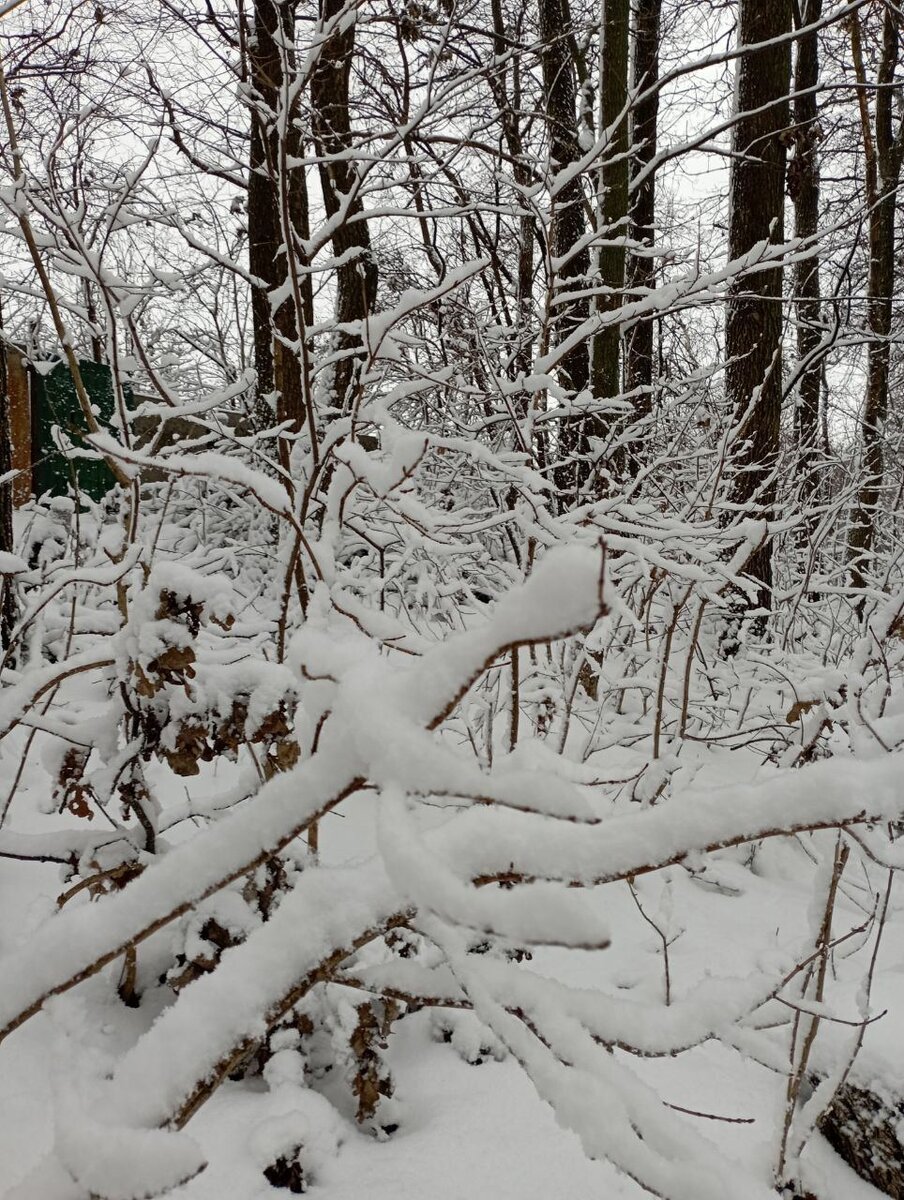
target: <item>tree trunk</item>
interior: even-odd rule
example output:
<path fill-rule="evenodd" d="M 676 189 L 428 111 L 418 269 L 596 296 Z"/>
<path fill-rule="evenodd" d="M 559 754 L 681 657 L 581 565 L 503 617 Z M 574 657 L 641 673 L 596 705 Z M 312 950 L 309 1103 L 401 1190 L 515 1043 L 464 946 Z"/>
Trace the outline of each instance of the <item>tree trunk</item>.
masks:
<path fill-rule="evenodd" d="M 866 198 L 869 209 L 868 329 L 869 337 L 866 389 L 861 420 L 861 485 L 850 519 L 848 542 L 850 584 L 857 589 L 865 588 L 876 534 L 876 510 L 881 492 L 884 468 L 882 444 L 888 409 L 891 319 L 894 278 L 895 201 L 900 178 L 904 125 L 894 131 L 894 83 L 899 54 L 898 19 L 889 7 L 884 10 L 882 44 L 875 100 L 875 131 L 871 131 L 865 84 L 859 13 L 850 22 L 852 54 L 858 79 L 865 155 Z M 858 604 L 862 612 L 863 596 Z"/>
<path fill-rule="evenodd" d="M 632 86 L 637 92 L 649 94 L 633 106 L 631 132 L 631 175 L 636 179 L 656 156 L 659 95 L 656 86 L 658 79 L 661 0 L 638 0 L 635 11 Z M 642 418 L 652 410 L 655 320 L 643 319 L 634 324 L 627 333 L 625 351 L 625 390 L 631 397 L 636 418 Z M 652 170 L 639 184 L 632 184 L 630 202 L 630 240 L 639 246 L 651 247 L 655 239 L 655 174 Z M 643 298 L 655 285 L 654 261 L 649 255 L 633 251 L 629 256 L 627 270 L 628 284 L 637 299 Z"/>
<path fill-rule="evenodd" d="M 839 1156 L 862 1178 L 893 1200 L 904 1200 L 904 1145 L 900 1131 L 904 1125 L 904 1101 L 899 1097 L 883 1097 L 869 1090 L 845 1082 L 837 1092 L 832 1103 L 819 1122 L 820 1131 Z"/>
<path fill-rule="evenodd" d="M 820 136 L 816 93 L 819 77 L 818 34 L 814 31 L 802 36 L 797 43 L 794 79 L 793 121 L 794 127 L 794 155 L 788 166 L 788 192 L 794 205 L 796 238 L 807 244 L 809 256 L 795 265 L 795 311 L 798 353 L 802 366 L 794 415 L 794 440 L 799 464 L 801 499 L 804 504 L 813 494 L 817 480 L 815 469 L 819 442 L 822 362 L 818 355 L 821 334 L 819 328 L 821 304 L 820 279 L 820 257 L 817 243 L 820 189 L 818 151 Z M 802 0 L 801 23 L 805 26 L 820 20 L 823 0 Z"/>
<path fill-rule="evenodd" d="M 627 111 L 629 42 L 629 0 L 603 0 L 603 17 L 601 47 L 600 110 L 601 131 L 613 130 L 600 172 L 601 192 L 600 215 L 603 237 L 613 242 L 624 239 L 628 232 L 629 146 L 629 123 Z M 592 388 L 595 398 L 615 398 L 621 394 L 620 361 L 620 327 L 611 323 L 594 339 Z M 604 312 L 615 312 L 620 305 L 625 282 L 626 253 L 624 244 L 611 244 L 600 247 L 598 260 L 599 282 L 606 291 L 599 297 L 597 308 Z"/>
<path fill-rule="evenodd" d="M 339 324 L 363 323 L 375 307 L 379 274 L 371 248 L 369 230 L 358 188 L 358 174 L 351 154 L 352 136 L 349 113 L 350 77 L 355 45 L 355 23 L 350 15 L 343 25 L 336 23 L 321 48 L 311 79 L 312 126 L 318 158 L 323 203 L 328 219 L 345 212 L 332 237 L 333 252 L 339 264 L 336 268 L 337 291 L 336 319 Z M 333 403 L 338 413 L 351 410 L 359 372 L 362 341 L 358 333 L 341 330 L 334 340 L 335 364 L 332 383 Z M 346 0 L 320 0 L 320 20 L 328 27 L 348 8 Z"/>
<path fill-rule="evenodd" d="M 12 444 L 6 346 L 2 328 L 2 313 L 0 313 L 0 477 L 12 471 Z M 16 598 L 11 575 L 5 575 L 0 582 L 0 646 L 5 651 L 9 648 L 11 635 L 18 617 Z M 13 480 L 0 484 L 0 552 L 14 553 L 13 514 Z"/>
<path fill-rule="evenodd" d="M 551 183 L 554 207 L 550 251 L 559 264 L 551 283 L 552 299 L 551 327 L 554 344 L 561 344 L 587 319 L 589 308 L 585 292 L 590 256 L 583 241 L 586 231 L 583 188 L 577 173 L 558 184 L 558 177 L 580 158 L 576 111 L 576 85 L 571 18 L 568 0 L 539 0 L 540 52 L 549 145 Z M 562 503 L 575 502 L 590 472 L 586 458 L 588 444 L 584 418 L 577 415 L 564 417 L 559 424 L 558 464 L 553 476 Z M 587 388 L 591 377 L 587 343 L 581 340 L 563 352 L 559 360 L 559 376 L 564 387 L 575 396 Z"/>
<path fill-rule="evenodd" d="M 521 123 L 521 69 L 520 56 L 514 53 L 511 57 L 512 95 L 508 91 L 508 71 L 505 65 L 489 74 L 488 81 L 499 109 L 503 136 L 511 160 L 514 182 L 520 188 L 530 187 L 532 173 L 525 155 Z M 519 219 L 516 297 L 518 328 L 516 332 L 516 347 L 511 364 L 511 376 L 530 372 L 533 317 L 533 287 L 535 223 L 532 215 L 525 211 Z M 500 63 L 506 64 L 506 30 L 501 0 L 492 0 L 494 51 Z M 526 415 L 527 393 L 515 397 L 517 407 L 521 415 Z"/>
<path fill-rule="evenodd" d="M 302 278 L 302 313 L 297 312 L 295 299 L 291 294 L 272 312 L 271 293 L 284 287 L 289 271 L 288 253 L 297 253 L 297 245 L 284 245 L 282 210 L 285 203 L 293 240 L 308 237 L 307 195 L 303 168 L 285 169 L 285 163 L 303 157 L 303 142 L 297 117 L 298 97 L 282 123 L 279 118 L 286 72 L 295 73 L 294 37 L 296 0 L 255 0 L 252 30 L 248 39 L 248 63 L 252 95 L 252 112 L 248 193 L 249 269 L 262 283 L 252 287 L 251 300 L 255 366 L 257 374 L 256 421 L 260 428 L 272 423 L 274 414 L 278 423 L 288 421 L 293 432 L 301 429 L 305 413 L 301 347 L 305 327 L 313 322 L 313 299 L 309 275 Z M 284 468 L 288 467 L 288 443 L 281 439 L 279 458 Z"/>
<path fill-rule="evenodd" d="M 791 31 L 791 0 L 740 0 L 738 45 L 750 47 L 737 61 L 736 106 L 730 185 L 729 258 L 736 259 L 748 254 L 760 243 L 782 243 L 786 152 L 783 137 L 789 123 L 790 41 L 774 42 Z M 726 316 L 726 358 L 725 387 L 735 429 L 732 504 L 750 516 L 768 520 L 774 515 L 782 390 L 782 267 L 779 262 L 734 281 L 730 287 Z M 758 583 L 756 607 L 769 606 L 772 581 L 771 543 L 767 537 L 747 562 L 746 571 Z"/>

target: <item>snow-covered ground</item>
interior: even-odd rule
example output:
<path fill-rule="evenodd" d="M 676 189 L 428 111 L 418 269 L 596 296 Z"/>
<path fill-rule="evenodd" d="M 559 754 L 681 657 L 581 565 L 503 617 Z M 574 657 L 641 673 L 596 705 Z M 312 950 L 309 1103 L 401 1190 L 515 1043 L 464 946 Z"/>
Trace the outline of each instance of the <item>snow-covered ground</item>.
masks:
<path fill-rule="evenodd" d="M 437 1015 L 424 1010 L 397 1021 L 388 1049 L 401 1127 L 382 1141 L 356 1127 L 349 1090 L 329 1076 L 310 1088 L 291 1070 L 265 1069 L 264 1076 L 224 1084 L 187 1127 L 209 1164 L 204 1172 L 170 1194 L 183 1200 L 256 1200 L 284 1194 L 265 1181 L 261 1170 L 282 1134 L 305 1144 L 309 1193 L 327 1200 L 472 1200 L 573 1200 L 585 1197 L 632 1200 L 644 1191 L 607 1163 L 588 1160 L 575 1133 L 560 1127 L 522 1069 L 509 1057 L 499 1061 L 484 1049 L 495 1041 L 470 1013 L 447 1013 L 441 1019 L 452 1040 L 440 1039 Z M 669 988 L 673 1003 L 710 975 L 747 975 L 800 947 L 806 933 L 812 870 L 807 846 L 787 842 L 763 843 L 751 863 L 739 850 L 716 854 L 699 874 L 677 866 L 636 881 L 634 895 L 625 883 L 610 884 L 594 893 L 612 929 L 612 946 L 601 953 L 538 948 L 525 968 L 579 987 L 654 1005 L 665 997 L 662 933 L 669 943 Z M 141 956 L 142 1005 L 130 1010 L 115 995 L 119 964 L 47 1004 L 43 1012 L 9 1037 L 0 1050 L 0 1194 L 14 1200 L 74 1200 L 81 1195 L 47 1166 L 54 1145 L 55 1114 L 74 1102 L 91 1106 L 92 1081 L 104 1079 L 172 997 L 154 978 L 170 951 L 169 935 L 158 935 Z M 738 1178 L 770 1184 L 785 1079 L 739 1050 L 711 1041 L 687 1054 L 631 1061 L 641 1078 L 738 1167 Z M 56 866 L 8 862 L 0 873 L 0 954 L 22 946 L 53 912 L 62 886 Z M 325 863 L 362 862 L 376 851 L 374 798 L 366 793 L 353 799 L 323 823 L 322 856 Z M 854 1176 L 816 1135 L 805 1156 L 806 1178 L 821 1200 L 865 1200 L 879 1194 Z M 870 1011 L 899 1013 L 904 980 L 900 918 L 889 928 Z M 900 1032 L 891 1014 L 868 1028 L 862 1062 L 902 1064 Z M 829 1005 L 841 1019 L 857 1020 L 856 987 L 863 971 L 858 955 L 853 973 L 838 959 L 841 980 Z M 862 920 L 863 881 L 851 874 L 851 888 L 840 903 L 836 928 Z M 13 826 L 26 833 L 48 820 L 21 802 Z M 193 782 L 193 799 L 223 788 L 222 768 Z M 781 1065 L 783 1033 L 763 1041 Z M 42 771 L 34 767 L 27 796 L 40 791 Z"/>

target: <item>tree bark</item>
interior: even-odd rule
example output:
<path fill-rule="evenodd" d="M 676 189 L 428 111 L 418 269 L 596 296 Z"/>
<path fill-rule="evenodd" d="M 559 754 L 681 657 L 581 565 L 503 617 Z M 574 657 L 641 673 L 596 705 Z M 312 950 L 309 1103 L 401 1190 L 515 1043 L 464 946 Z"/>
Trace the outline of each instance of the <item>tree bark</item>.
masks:
<path fill-rule="evenodd" d="M 893 1200 L 904 1200 L 904 1143 L 899 1132 L 904 1122 L 904 1101 L 899 1097 L 887 1097 L 849 1083 L 842 1085 L 819 1122 L 820 1131 L 839 1156 L 863 1179 Z"/>
<path fill-rule="evenodd" d="M 869 336 L 866 388 L 861 419 L 861 485 L 850 518 L 848 541 L 849 577 L 852 588 L 865 589 L 876 535 L 876 512 L 881 493 L 884 469 L 883 452 L 884 427 L 888 412 L 891 319 L 894 284 L 894 253 L 896 202 L 904 145 L 904 121 L 895 132 L 894 85 L 900 47 L 898 19 L 889 6 L 883 16 L 882 42 L 875 101 L 875 131 L 871 129 L 866 96 L 859 13 L 852 17 L 850 24 L 852 54 L 858 81 L 865 159 L 866 198 L 869 211 L 868 329 Z M 858 608 L 862 611 L 864 601 L 861 595 Z"/>
<path fill-rule="evenodd" d="M 336 268 L 337 291 L 336 320 L 340 325 L 364 322 L 377 303 L 378 269 L 371 247 L 369 230 L 358 188 L 358 173 L 350 153 L 353 143 L 349 111 L 351 69 L 355 46 L 355 22 L 350 15 L 343 26 L 335 21 L 348 7 L 346 0 L 320 0 L 320 18 L 323 25 L 332 29 L 322 46 L 311 79 L 312 128 L 319 161 L 319 171 L 324 207 L 328 218 L 344 213 L 332 236 L 332 248 L 339 263 Z M 341 329 L 334 340 L 335 364 L 332 381 L 332 400 L 338 413 L 351 410 L 359 372 L 362 341 L 359 333 Z"/>
<path fill-rule="evenodd" d="M 791 32 L 791 0 L 740 0 L 738 46 L 749 47 L 737 61 L 736 106 L 730 186 L 729 257 L 734 260 L 749 254 L 758 244 L 782 243 L 786 154 L 783 136 L 789 125 L 790 41 L 774 41 Z M 751 516 L 768 520 L 774 515 L 782 391 L 782 358 L 781 353 L 783 269 L 778 262 L 740 278 L 730 285 L 726 316 L 726 355 L 725 388 L 735 430 L 733 465 L 735 473 L 731 497 L 734 507 Z M 767 537 L 749 559 L 745 570 L 758 585 L 755 607 L 769 607 L 772 582 L 772 547 Z"/>
<path fill-rule="evenodd" d="M 12 445 L 6 345 L 2 329 L 2 313 L 0 313 L 0 477 L 12 471 Z M 16 598 L 11 575 L 5 575 L 0 582 L 0 646 L 5 652 L 9 647 L 12 633 L 18 617 Z M 14 553 L 13 510 L 13 480 L 0 484 L 0 552 Z"/>
<path fill-rule="evenodd" d="M 519 188 L 527 188 L 532 180 L 532 172 L 525 155 L 521 123 L 521 66 L 519 53 L 511 56 L 512 94 L 508 91 L 508 70 L 506 66 L 489 73 L 488 80 L 500 113 L 502 132 L 512 164 L 513 179 Z M 526 211 L 519 218 L 516 294 L 518 328 L 516 332 L 516 349 L 512 359 L 511 370 L 513 375 L 529 372 L 530 367 L 533 331 L 533 288 L 535 223 L 532 215 Z M 493 20 L 494 50 L 498 60 L 506 63 L 506 29 L 500 0 L 492 0 L 491 7 Z M 527 394 L 515 397 L 521 415 L 526 415 Z"/>
<path fill-rule="evenodd" d="M 627 109 L 629 45 L 629 0 L 603 0 L 600 85 L 601 91 L 600 117 L 602 130 L 613 130 L 600 171 L 601 190 L 600 217 L 603 235 L 611 244 L 601 246 L 598 259 L 599 281 L 606 291 L 598 298 L 598 310 L 612 313 L 620 306 L 625 282 L 626 249 L 622 241 L 628 233 L 629 189 L 629 123 Z M 620 354 L 620 326 L 611 323 L 594 339 L 592 388 L 595 398 L 615 398 L 621 394 Z"/>
<path fill-rule="evenodd" d="M 302 276 L 302 313 L 297 312 L 295 298 L 289 294 L 274 309 L 271 298 L 276 289 L 283 289 L 289 272 L 288 254 L 298 252 L 298 245 L 285 245 L 282 214 L 284 188 L 292 241 L 309 236 L 307 195 L 304 169 L 295 165 L 287 172 L 284 163 L 304 157 L 297 96 L 283 123 L 279 119 L 285 83 L 290 82 L 295 66 L 294 44 L 296 0 L 254 0 L 253 25 L 247 38 L 252 107 L 248 193 L 249 267 L 260 283 L 252 287 L 251 300 L 255 368 L 257 373 L 256 422 L 261 428 L 273 423 L 273 415 L 279 423 L 288 421 L 293 432 L 301 430 L 305 413 L 301 342 L 305 327 L 313 323 L 313 299 L 310 276 Z M 288 465 L 288 444 L 280 438 L 280 461 L 285 469 Z"/>
<path fill-rule="evenodd" d="M 551 183 L 555 191 L 550 250 L 556 265 L 551 283 L 552 299 L 551 323 L 553 344 L 562 344 L 587 318 L 590 311 L 585 291 L 590 257 L 584 241 L 586 230 L 583 189 L 579 175 L 573 174 L 558 184 L 558 177 L 580 158 L 576 111 L 576 84 L 571 17 L 568 0 L 539 0 L 540 54 L 549 145 Z M 559 424 L 558 463 L 553 474 L 561 503 L 575 502 L 590 472 L 586 458 L 589 444 L 583 416 L 564 416 Z M 590 381 L 590 367 L 587 343 L 581 340 L 563 352 L 559 360 L 559 376 L 564 387 L 575 396 L 586 389 Z"/>
<path fill-rule="evenodd" d="M 634 27 L 632 85 L 635 91 L 648 94 L 633 106 L 631 132 L 631 169 L 634 180 L 646 169 L 655 157 L 657 148 L 659 49 L 661 0 L 638 0 L 635 10 Z M 653 391 L 654 319 L 640 319 L 628 330 L 625 349 L 625 389 L 632 401 L 636 418 L 641 418 L 651 412 Z M 639 184 L 632 183 L 630 199 L 630 239 L 637 246 L 651 247 L 655 239 L 655 174 L 652 170 Z M 655 263 L 649 255 L 635 250 L 629 255 L 627 269 L 628 284 L 637 299 L 642 299 L 655 285 Z"/>
<path fill-rule="evenodd" d="M 795 311 L 798 353 L 802 368 L 794 414 L 794 440 L 799 463 L 801 499 L 804 504 L 813 494 L 817 480 L 815 468 L 819 445 L 822 362 L 817 354 L 821 338 L 819 325 L 821 312 L 820 257 L 817 243 L 820 191 L 818 148 L 820 136 L 816 90 L 819 78 L 818 34 L 813 31 L 800 37 L 796 44 L 793 113 L 794 135 L 794 155 L 788 166 L 788 190 L 795 211 L 795 237 L 808 246 L 808 257 L 797 263 L 795 269 Z M 801 23 L 806 26 L 819 20 L 822 14 L 822 0 L 802 0 Z"/>

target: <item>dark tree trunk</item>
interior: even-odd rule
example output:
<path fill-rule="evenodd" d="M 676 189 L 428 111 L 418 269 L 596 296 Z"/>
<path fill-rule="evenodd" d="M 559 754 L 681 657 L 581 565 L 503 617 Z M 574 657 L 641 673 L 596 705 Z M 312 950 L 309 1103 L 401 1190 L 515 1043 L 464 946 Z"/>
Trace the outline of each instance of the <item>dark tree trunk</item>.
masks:
<path fill-rule="evenodd" d="M 535 223 L 532 214 L 524 212 L 519 219 L 516 295 L 518 329 L 516 333 L 516 348 L 511 365 L 512 376 L 530 371 L 533 317 L 533 286 Z M 520 114 L 521 104 L 520 74 L 522 70 L 518 54 L 511 56 L 512 89 L 510 96 L 508 86 L 508 69 L 504 66 L 488 75 L 488 80 L 500 113 L 503 137 L 512 163 L 513 178 L 518 187 L 527 188 L 532 180 L 532 172 L 525 157 Z M 492 0 L 494 51 L 499 61 L 506 63 L 507 40 L 501 0 Z M 521 414 L 526 416 L 527 395 L 515 397 Z"/>
<path fill-rule="evenodd" d="M 336 25 L 321 47 L 311 82 L 312 128 L 319 161 L 319 171 L 325 211 L 330 219 L 344 209 L 344 214 L 332 237 L 334 256 L 342 261 L 336 269 L 337 290 L 336 319 L 339 324 L 363 322 L 375 307 L 379 271 L 371 249 L 370 234 L 358 188 L 358 175 L 354 162 L 348 154 L 353 145 L 349 109 L 351 70 L 355 46 L 355 23 L 350 18 L 342 28 Z M 347 411 L 352 407 L 360 367 L 361 337 L 354 332 L 340 331 L 334 340 L 335 364 L 332 385 L 334 405 L 339 412 Z M 320 20 L 328 27 L 346 8 L 345 0 L 320 0 Z"/>
<path fill-rule="evenodd" d="M 794 413 L 794 438 L 799 463 L 801 498 L 803 502 L 812 496 L 817 479 L 815 465 L 819 444 L 822 361 L 817 355 L 821 337 L 819 325 L 821 304 L 820 279 L 820 257 L 817 243 L 820 193 L 818 147 L 820 137 L 816 92 L 819 76 L 818 34 L 814 31 L 803 35 L 796 44 L 793 114 L 794 130 L 794 155 L 788 166 L 788 191 L 794 205 L 796 238 L 807 244 L 810 256 L 797 263 L 795 270 L 795 309 L 798 355 L 803 366 Z M 805 26 L 820 20 L 823 0 L 802 0 L 801 22 Z"/>
<path fill-rule="evenodd" d="M 819 1122 L 820 1131 L 836 1152 L 859 1176 L 893 1200 L 904 1200 L 904 1145 L 900 1131 L 904 1125 L 904 1101 L 899 1097 L 883 1097 L 872 1091 L 846 1083 L 837 1092 L 832 1103 Z"/>
<path fill-rule="evenodd" d="M 313 303 L 310 276 L 301 276 L 301 313 L 291 293 L 272 312 L 271 293 L 284 287 L 290 271 L 288 253 L 298 254 L 298 240 L 308 237 L 308 205 L 303 167 L 285 165 L 302 158 L 304 147 L 298 117 L 298 97 L 282 123 L 279 119 L 286 71 L 293 75 L 295 64 L 294 40 L 296 0 L 255 0 L 252 28 L 247 39 L 252 102 L 248 195 L 249 267 L 261 283 L 252 288 L 251 299 L 255 366 L 257 374 L 257 423 L 261 428 L 273 422 L 274 409 L 277 422 L 288 421 L 293 432 L 301 428 L 305 415 L 302 346 L 306 326 L 313 322 Z M 280 440 L 280 460 L 285 468 L 288 463 L 288 443 Z M 283 234 L 284 210 L 290 226 L 288 238 Z"/>
<path fill-rule="evenodd" d="M 613 135 L 607 146 L 601 170 L 601 198 L 600 215 L 604 238 L 614 241 L 624 239 L 628 231 L 629 145 L 629 123 L 627 110 L 629 42 L 629 0 L 603 0 L 600 130 L 613 129 Z M 620 326 L 611 323 L 594 339 L 592 388 L 595 398 L 615 398 L 621 394 L 620 352 Z M 624 245 L 609 244 L 601 247 L 599 253 L 599 281 L 608 292 L 600 296 L 598 307 L 605 312 L 614 312 L 620 307 L 625 281 L 626 253 Z"/>
<path fill-rule="evenodd" d="M 633 53 L 633 88 L 648 95 L 633 106 L 631 140 L 631 175 L 635 180 L 655 158 L 657 147 L 659 48 L 661 0 L 638 0 L 635 10 Z M 631 396 L 636 419 L 651 412 L 653 389 L 654 336 L 654 319 L 642 319 L 631 327 L 626 337 L 625 358 L 625 389 Z M 632 184 L 630 202 L 630 235 L 632 242 L 650 248 L 655 241 L 655 174 L 652 170 L 639 184 Z M 638 300 L 656 285 L 653 258 L 635 251 L 630 254 L 627 267 L 628 283 Z"/>
<path fill-rule="evenodd" d="M 869 331 L 872 339 L 868 348 L 867 383 L 861 421 L 861 485 L 851 517 L 849 538 L 850 580 L 852 586 L 859 589 L 865 587 L 876 533 L 876 508 L 880 497 L 884 467 L 882 442 L 888 409 L 888 398 L 891 316 L 894 267 L 894 189 L 885 194 L 870 214 L 869 233 L 871 256 L 869 275 Z"/>
<path fill-rule="evenodd" d="M 550 168 L 554 190 L 554 214 L 551 232 L 551 253 L 560 263 L 553 285 L 552 339 L 555 345 L 566 341 L 590 315 L 585 291 L 590 256 L 583 242 L 586 231 L 583 188 L 576 173 L 557 186 L 557 176 L 580 158 L 576 112 L 576 83 L 571 18 L 568 0 L 539 0 L 540 51 L 549 145 Z M 586 457 L 588 445 L 584 419 L 576 415 L 560 420 L 558 459 L 553 478 L 563 505 L 575 502 L 589 473 Z M 591 378 L 587 342 L 582 339 L 563 351 L 559 359 L 559 373 L 563 386 L 575 395 L 585 390 Z"/>
<path fill-rule="evenodd" d="M 10 408 L 10 391 L 8 385 L 7 354 L 2 328 L 2 313 L 0 313 L 0 477 L 12 471 L 12 450 Z M 0 645 L 4 651 L 9 648 L 12 631 L 17 621 L 17 603 L 11 575 L 0 578 Z M 13 518 L 13 480 L 0 484 L 0 551 L 14 553 Z"/>
<path fill-rule="evenodd" d="M 870 339 L 868 350 L 867 379 L 861 422 L 861 485 L 850 519 L 848 546 L 851 585 L 859 590 L 865 587 L 876 534 L 876 511 L 881 493 L 884 467 L 882 442 L 888 410 L 890 347 L 894 269 L 895 211 L 904 142 L 901 129 L 894 131 L 895 78 L 899 55 L 899 20 L 889 7 L 884 10 L 882 44 L 875 100 L 875 133 L 870 132 L 868 108 L 863 86 L 860 93 L 865 152 L 866 186 L 869 220 L 868 324 Z M 860 43 L 860 15 L 853 16 L 850 26 L 853 57 L 859 83 L 864 84 L 863 58 Z"/>
<path fill-rule="evenodd" d="M 783 136 L 789 125 L 790 41 L 774 42 L 791 31 L 791 0 L 740 0 L 738 45 L 760 47 L 746 51 L 738 61 L 736 85 L 737 120 L 734 128 L 730 188 L 729 258 L 743 258 L 759 243 L 782 243 L 786 154 Z M 730 288 L 726 316 L 726 359 L 725 386 L 734 426 L 732 504 L 750 516 L 770 520 L 774 510 L 782 392 L 782 266 L 777 263 L 735 280 Z M 772 582 L 772 546 L 767 537 L 747 562 L 746 571 L 758 584 L 757 607 L 769 607 Z"/>

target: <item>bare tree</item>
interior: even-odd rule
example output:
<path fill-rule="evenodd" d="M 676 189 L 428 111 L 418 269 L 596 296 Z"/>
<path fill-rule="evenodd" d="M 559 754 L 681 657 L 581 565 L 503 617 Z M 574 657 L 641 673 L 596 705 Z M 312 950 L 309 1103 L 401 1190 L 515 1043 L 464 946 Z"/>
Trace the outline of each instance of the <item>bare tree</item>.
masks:
<path fill-rule="evenodd" d="M 739 9 L 736 105 L 730 187 L 729 258 L 744 263 L 743 273 L 731 283 L 727 306 L 725 338 L 725 390 L 735 429 L 733 506 L 747 513 L 769 521 L 775 501 L 782 395 L 782 263 L 773 247 L 782 245 L 786 155 L 785 134 L 789 119 L 791 0 L 740 0 Z M 772 582 L 772 546 L 765 535 L 745 566 L 758 588 L 757 606 L 769 605 Z"/>
<path fill-rule="evenodd" d="M 656 155 L 659 96 L 658 88 L 661 0 L 638 0 L 634 9 L 632 91 L 640 96 L 634 100 L 631 112 L 631 164 L 633 177 L 630 202 L 630 238 L 636 247 L 651 247 L 654 241 L 656 216 L 655 173 L 650 167 Z M 650 318 L 637 320 L 627 331 L 625 353 L 625 390 L 630 395 L 636 416 L 641 417 L 649 412 L 652 403 L 655 322 Z M 629 256 L 627 272 L 629 285 L 639 298 L 649 293 L 655 282 L 655 264 L 649 253 L 634 249 Z"/>
<path fill-rule="evenodd" d="M 599 216 L 604 241 L 598 252 L 599 282 L 602 290 L 596 308 L 610 313 L 617 311 L 623 300 L 626 257 L 624 239 L 627 232 L 629 173 L 628 67 L 629 63 L 629 0 L 603 0 L 600 41 L 600 132 L 609 134 L 599 174 L 601 190 Z M 592 384 L 595 397 L 610 399 L 621 394 L 621 337 L 619 324 L 612 320 L 594 340 L 592 358 Z"/>
<path fill-rule="evenodd" d="M 296 340 L 313 321 L 313 300 L 309 275 L 301 283 L 301 313 L 291 291 L 274 302 L 289 274 L 289 255 L 298 253 L 298 242 L 308 236 L 308 207 L 305 171 L 298 163 L 304 151 L 295 65 L 295 0 L 254 0 L 250 25 L 241 28 L 247 64 L 251 118 L 247 202 L 249 267 L 256 280 L 251 289 L 255 365 L 257 372 L 257 422 L 263 426 L 287 421 L 296 432 L 304 420 L 302 357 Z M 288 444 L 280 438 L 280 457 L 285 468 L 288 464 Z"/>
<path fill-rule="evenodd" d="M 788 191 L 794 206 L 795 235 L 806 251 L 796 264 L 794 285 L 798 356 L 800 360 L 800 376 L 794 414 L 794 436 L 800 464 L 802 500 L 812 494 L 817 480 L 815 469 L 820 430 L 820 396 L 824 362 L 819 350 L 822 339 L 821 327 L 820 251 L 818 242 L 820 189 L 819 150 L 821 135 L 818 111 L 819 63 L 818 23 L 822 15 L 822 0 L 805 0 L 800 10 L 800 22 L 805 29 L 795 43 L 793 119 L 793 156 L 788 163 Z"/>
<path fill-rule="evenodd" d="M 312 130 L 317 151 L 324 208 L 328 217 L 336 221 L 332 242 L 338 264 L 336 272 L 336 321 L 343 326 L 363 322 L 373 309 L 377 298 L 378 268 L 370 244 L 370 236 L 360 192 L 361 181 L 351 153 L 353 146 L 350 118 L 350 78 L 355 46 L 355 4 L 342 0 L 321 0 L 320 16 L 323 41 L 311 79 Z M 334 403 L 339 412 L 349 409 L 362 341 L 359 334 L 342 329 L 335 340 L 335 362 L 332 385 Z"/>
<path fill-rule="evenodd" d="M 655 173 L 649 167 L 655 157 L 659 108 L 659 23 L 662 0 L 638 0 L 634 12 L 634 52 L 631 70 L 631 88 L 640 94 L 631 108 L 631 174 L 643 177 L 631 187 L 630 206 L 630 237 L 636 246 L 647 247 L 653 244 L 655 225 Z M 624 363 L 625 391 L 630 392 L 636 415 L 644 415 L 651 405 L 653 377 L 653 321 L 646 319 L 635 323 L 628 332 Z M 635 251 L 630 254 L 628 268 L 629 284 L 642 296 L 652 287 L 655 275 L 653 260 L 649 254 Z"/>
<path fill-rule="evenodd" d="M 2 310 L 0 306 L 0 478 L 11 475 L 13 462 L 7 346 L 3 327 Z M 16 622 L 17 603 L 11 574 L 4 573 L 0 586 L 0 644 L 5 652 L 9 647 L 12 633 Z M 0 485 L 0 551 L 11 554 L 15 549 L 13 530 L 13 498 L 14 486 L 12 478 L 6 478 Z"/>
<path fill-rule="evenodd" d="M 860 422 L 861 485 L 850 518 L 848 537 L 850 584 L 858 590 L 865 588 L 876 536 L 877 511 L 883 480 L 883 444 L 889 399 L 890 342 L 895 274 L 895 232 L 896 200 L 904 152 L 904 120 L 896 114 L 895 85 L 900 55 L 900 15 L 892 4 L 884 4 L 872 116 L 867 92 L 868 84 L 862 41 L 862 16 L 858 13 L 850 17 L 849 29 L 852 57 L 857 80 L 864 158 L 864 183 L 868 217 L 868 242 L 869 248 L 867 381 Z"/>
<path fill-rule="evenodd" d="M 552 331 L 557 342 L 565 342 L 586 319 L 589 311 L 586 289 L 590 260 L 585 238 L 586 230 L 585 202 L 580 173 L 572 169 L 581 156 L 577 119 L 577 87 L 575 57 L 572 49 L 574 37 L 569 0 L 539 0 L 540 55 L 549 146 L 552 200 L 551 254 L 558 265 L 552 285 Z M 558 461 L 554 476 L 557 489 L 563 497 L 576 498 L 588 474 L 586 462 L 579 462 L 588 447 L 584 417 L 568 416 L 560 421 Z M 586 390 L 591 379 L 587 342 L 581 339 L 574 341 L 560 354 L 559 367 L 563 385 L 574 395 Z"/>

